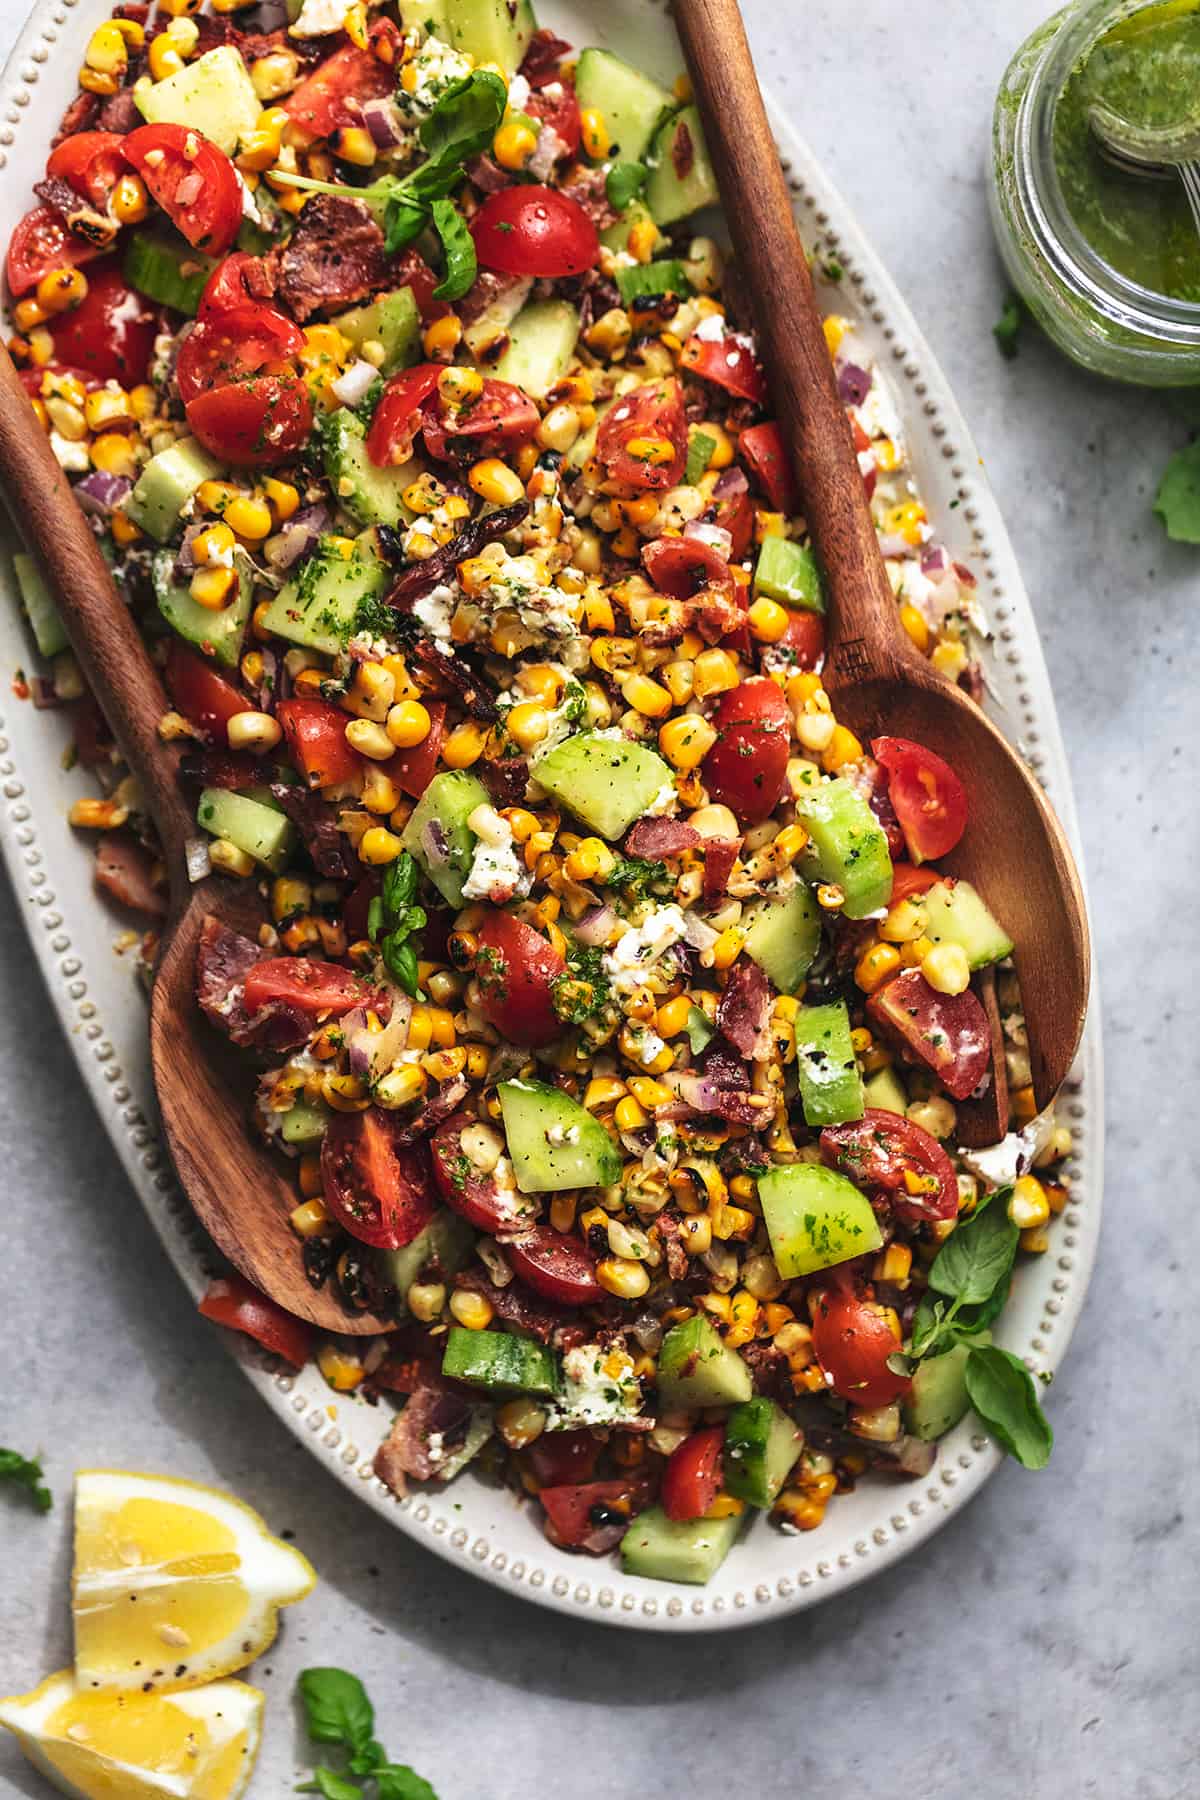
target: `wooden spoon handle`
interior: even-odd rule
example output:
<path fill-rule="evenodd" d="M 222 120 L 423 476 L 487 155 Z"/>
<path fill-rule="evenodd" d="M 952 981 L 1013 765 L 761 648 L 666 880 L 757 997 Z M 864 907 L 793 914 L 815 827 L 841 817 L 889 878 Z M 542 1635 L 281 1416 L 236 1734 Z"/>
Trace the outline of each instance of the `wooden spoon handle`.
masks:
<path fill-rule="evenodd" d="M 173 897 L 187 891 L 185 842 L 197 829 L 176 783 L 177 752 L 158 738 L 158 723 L 168 706 L 160 678 L 128 609 L 121 598 L 88 523 L 74 497 L 7 352 L 0 347 L 0 464 L 5 498 L 17 527 L 37 558 L 57 600 L 72 647 L 131 770 L 138 781 L 161 840 Z"/>
<path fill-rule="evenodd" d="M 770 380 L 777 419 L 796 471 L 810 531 L 824 569 L 829 606 L 827 660 L 836 674 L 850 680 L 893 671 L 899 661 L 908 661 L 846 417 L 838 392 L 805 253 L 795 226 L 790 197 L 757 82 L 737 0 L 674 0 L 675 17 L 723 198 L 728 229 L 756 311 L 758 334 Z"/>

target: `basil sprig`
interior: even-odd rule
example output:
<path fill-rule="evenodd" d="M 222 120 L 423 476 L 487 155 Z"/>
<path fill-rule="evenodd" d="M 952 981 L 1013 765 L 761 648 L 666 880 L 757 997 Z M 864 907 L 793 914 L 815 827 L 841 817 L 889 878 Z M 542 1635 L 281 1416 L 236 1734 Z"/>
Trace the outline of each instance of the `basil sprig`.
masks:
<path fill-rule="evenodd" d="M 372 899 L 368 912 L 368 936 L 372 942 L 377 942 L 385 965 L 397 984 L 413 998 L 420 999 L 418 968 L 419 945 L 410 940 L 427 924 L 427 913 L 415 900 L 419 876 L 417 865 L 409 853 L 404 852 L 386 867 L 380 895 Z"/>
<path fill-rule="evenodd" d="M 328 1667 L 303 1670 L 297 1686 L 309 1737 L 314 1743 L 340 1746 L 348 1752 L 347 1767 L 352 1775 L 374 1781 L 377 1800 L 438 1800 L 432 1786 L 408 1766 L 391 1763 L 382 1744 L 374 1736 L 374 1709 L 361 1680 L 340 1668 Z M 320 1794 L 326 1800 L 363 1800 L 365 1788 L 327 1765 L 317 1765 L 312 1778 L 296 1791 Z"/>
<path fill-rule="evenodd" d="M 1053 1433 L 1040 1405 L 1034 1380 L 1021 1360 L 1002 1348 L 970 1342 L 1000 1314 L 1008 1296 L 1020 1233 L 1006 1211 L 1011 1188 L 1006 1186 L 982 1198 L 971 1216 L 954 1229 L 929 1270 L 929 1288 L 914 1317 L 908 1351 L 888 1359 L 895 1373 L 911 1374 L 919 1362 L 945 1353 L 959 1343 L 969 1343 L 964 1380 L 973 1407 L 986 1429 L 1005 1450 L 1029 1469 L 1045 1467 L 1053 1445 Z"/>

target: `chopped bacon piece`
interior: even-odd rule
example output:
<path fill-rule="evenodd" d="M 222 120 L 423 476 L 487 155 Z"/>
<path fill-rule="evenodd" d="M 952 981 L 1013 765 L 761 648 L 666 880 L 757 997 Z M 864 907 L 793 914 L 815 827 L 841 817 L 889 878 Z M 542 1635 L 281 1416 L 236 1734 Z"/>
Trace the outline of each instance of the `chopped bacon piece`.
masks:
<path fill-rule="evenodd" d="M 737 838 L 708 838 L 704 840 L 704 880 L 703 897 L 706 904 L 711 904 L 723 894 L 740 850 L 742 839 Z"/>
<path fill-rule="evenodd" d="M 700 834 L 690 825 L 684 821 L 667 817 L 647 817 L 641 819 L 630 829 L 624 847 L 627 856 L 652 860 L 681 855 L 685 851 L 696 847 L 701 841 Z"/>
<path fill-rule="evenodd" d="M 245 979 L 252 968 L 265 959 L 257 943 L 235 932 L 211 916 L 205 919 L 197 952 L 195 977 L 198 1004 L 212 1023 L 237 1044 L 278 1051 L 292 1050 L 307 1040 L 312 1020 L 300 1011 L 280 1005 L 261 1008 L 252 1013 L 244 1002 Z"/>
<path fill-rule="evenodd" d="M 98 841 L 96 853 L 95 878 L 97 884 L 122 904 L 136 911 L 157 917 L 165 916 L 167 909 L 165 891 L 154 879 L 154 860 L 149 852 L 130 837 L 107 832 Z"/>
<path fill-rule="evenodd" d="M 306 204 L 290 241 L 278 252 L 277 291 L 298 321 L 304 322 L 315 314 L 340 310 L 364 300 L 395 277 L 393 261 L 386 253 L 383 234 L 366 204 L 357 200 L 319 194 Z"/>
<path fill-rule="evenodd" d="M 755 1061 L 766 1061 L 770 1054 L 771 1044 L 769 1022 L 774 995 L 772 984 L 759 966 L 747 957 L 740 957 L 731 970 L 717 1012 L 717 1028 L 738 1051 Z"/>
<path fill-rule="evenodd" d="M 406 1493 L 406 1476 L 422 1481 L 436 1478 L 440 1467 L 465 1440 L 471 1421 L 471 1402 L 439 1384 L 430 1383 L 417 1389 L 394 1421 L 389 1436 L 377 1450 L 373 1465 L 376 1475 L 397 1495 Z"/>

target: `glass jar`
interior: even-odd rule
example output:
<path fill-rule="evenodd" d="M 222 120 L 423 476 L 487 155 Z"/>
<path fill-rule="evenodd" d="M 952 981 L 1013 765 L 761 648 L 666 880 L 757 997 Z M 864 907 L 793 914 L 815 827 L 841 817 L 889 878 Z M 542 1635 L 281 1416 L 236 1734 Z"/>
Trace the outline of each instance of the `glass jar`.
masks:
<path fill-rule="evenodd" d="M 1100 374 L 1150 386 L 1200 386 L 1200 236 L 1191 220 L 1178 176 L 1121 175 L 1094 149 L 1081 96 L 1082 69 L 1102 36 L 1137 13 L 1157 10 L 1156 0 L 1075 0 L 1033 33 L 1016 54 L 1003 79 L 995 107 L 989 190 L 992 218 L 1001 254 L 1014 286 L 1044 330 L 1075 361 Z M 1120 204 L 1136 229 L 1137 255 L 1124 246 L 1109 214 Z M 1125 260 L 1124 272 L 1106 259 L 1096 244 L 1106 239 L 1114 255 Z M 1164 293 L 1142 283 L 1151 268 L 1173 292 Z M 1194 233 L 1196 281 L 1189 296 L 1187 274 L 1192 247 Z M 1173 0 L 1171 15 L 1192 12 Z M 1193 22 L 1200 32 L 1200 10 Z"/>

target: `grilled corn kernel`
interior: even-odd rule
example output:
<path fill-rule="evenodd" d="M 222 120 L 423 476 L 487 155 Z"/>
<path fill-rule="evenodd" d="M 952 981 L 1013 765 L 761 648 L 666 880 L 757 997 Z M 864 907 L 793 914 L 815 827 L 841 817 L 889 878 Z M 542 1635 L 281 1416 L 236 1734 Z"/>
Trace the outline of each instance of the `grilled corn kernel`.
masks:
<path fill-rule="evenodd" d="M 731 926 L 722 931 L 708 953 L 712 958 L 711 966 L 717 969 L 726 969 L 732 966 L 741 952 L 745 939 L 745 932 L 738 926 Z"/>
<path fill-rule="evenodd" d="M 326 1382 L 337 1392 L 351 1392 L 361 1385 L 365 1377 L 365 1368 L 357 1353 L 344 1350 L 330 1343 L 324 1343 L 317 1349 L 316 1362 Z"/>
<path fill-rule="evenodd" d="M 618 1101 L 614 1113 L 614 1119 L 619 1129 L 625 1131 L 637 1131 L 649 1122 L 647 1114 L 638 1101 L 630 1094 Z"/>
<path fill-rule="evenodd" d="M 936 945 L 925 954 L 920 963 L 921 973 L 930 986 L 940 993 L 953 996 L 963 993 L 970 984 L 970 965 L 965 951 L 957 944 L 946 943 Z"/>
<path fill-rule="evenodd" d="M 388 1110 L 404 1107 L 423 1097 L 427 1089 L 428 1079 L 423 1069 L 413 1064 L 406 1064 L 384 1076 L 375 1086 L 374 1095 L 376 1103 Z M 414 1046 L 410 1036 L 410 1048 Z"/>
<path fill-rule="evenodd" d="M 229 746 L 233 751 L 244 750 L 257 754 L 261 754 L 275 747 L 280 741 L 282 734 L 281 728 L 275 718 L 268 713 L 252 710 L 247 710 L 234 715 L 228 720 L 227 729 Z"/>
<path fill-rule="evenodd" d="M 123 75 L 128 65 L 128 47 L 125 36 L 115 21 L 108 21 L 97 27 L 89 40 L 85 54 L 85 63 L 88 69 L 104 74 L 119 76 Z"/>
<path fill-rule="evenodd" d="M 787 609 L 776 601 L 761 595 L 749 608 L 747 620 L 751 633 L 758 641 L 769 644 L 778 642 L 787 635 L 790 621 Z"/>
<path fill-rule="evenodd" d="M 503 169 L 519 172 L 525 168 L 537 147 L 538 135 L 522 118 L 508 117 L 500 127 L 493 138 L 492 153 L 495 160 Z"/>
<path fill-rule="evenodd" d="M 378 151 L 369 131 L 360 126 L 344 126 L 330 135 L 330 147 L 334 156 L 355 166 L 371 167 L 377 159 Z"/>
<path fill-rule="evenodd" d="M 14 323 L 21 332 L 31 332 L 34 328 L 43 324 L 49 315 L 46 310 L 34 296 L 17 302 L 13 310 Z"/>
<path fill-rule="evenodd" d="M 737 686 L 740 678 L 735 659 L 726 651 L 714 648 L 702 652 L 694 659 L 693 674 L 694 693 L 697 698 L 704 699 Z"/>
<path fill-rule="evenodd" d="M 822 768 L 828 773 L 835 773 L 847 765 L 859 761 L 863 755 L 863 747 L 859 739 L 847 728 L 839 724 L 835 728 L 821 758 Z"/>
<path fill-rule="evenodd" d="M 586 346 L 598 355 L 618 359 L 627 348 L 632 336 L 632 327 L 628 313 L 618 306 L 605 312 L 591 327 L 585 335 Z"/>
<path fill-rule="evenodd" d="M 289 1215 L 289 1223 L 299 1237 L 306 1239 L 321 1235 L 328 1226 L 328 1215 L 323 1199 L 315 1196 L 304 1201 L 293 1209 Z"/>
<path fill-rule="evenodd" d="M 621 685 L 621 693 L 627 704 L 644 717 L 655 719 L 665 718 L 671 711 L 673 706 L 672 697 L 667 689 L 643 674 L 636 673 L 629 676 Z"/>
<path fill-rule="evenodd" d="M 501 506 L 512 505 L 524 498 L 525 491 L 524 486 L 517 474 L 497 458 L 487 458 L 473 465 L 469 473 L 469 483 L 473 491 L 489 502 Z"/>
<path fill-rule="evenodd" d="M 442 761 L 448 769 L 465 769 L 471 767 L 481 756 L 486 740 L 486 733 L 481 726 L 471 720 L 463 723 L 448 735 L 442 747 Z"/>
<path fill-rule="evenodd" d="M 456 409 L 463 409 L 478 399 L 483 389 L 483 377 L 479 370 L 458 366 L 444 368 L 438 378 L 438 394 L 446 406 Z"/>
<path fill-rule="evenodd" d="M 103 432 L 113 427 L 133 425 L 134 421 L 128 394 L 118 387 L 102 387 L 91 390 L 86 396 L 84 403 L 84 415 L 88 428 L 94 432 Z"/>
<path fill-rule="evenodd" d="M 591 160 L 599 162 L 606 158 L 611 148 L 611 139 L 604 116 L 597 108 L 582 108 L 580 115 L 580 132 L 582 144 L 586 154 Z"/>
<path fill-rule="evenodd" d="M 189 592 L 199 605 L 214 611 L 220 610 L 230 601 L 238 578 L 233 569 L 220 566 L 199 567 L 193 574 L 189 586 Z"/>
<path fill-rule="evenodd" d="M 385 727 L 372 720 L 355 718 L 349 721 L 345 728 L 346 741 L 352 749 L 371 760 L 381 762 L 390 760 L 395 753 L 395 746 Z"/>
<path fill-rule="evenodd" d="M 966 670 L 969 660 L 966 648 L 961 641 L 952 638 L 944 639 L 934 647 L 930 659 L 934 667 L 950 680 L 955 681 Z"/>
<path fill-rule="evenodd" d="M 403 849 L 403 843 L 400 837 L 384 827 L 372 826 L 365 831 L 359 843 L 358 852 L 360 860 L 371 866 L 383 866 L 392 862 L 400 855 Z"/>
<path fill-rule="evenodd" d="M 391 706 L 386 715 L 386 734 L 391 745 L 401 749 L 414 747 L 424 742 L 429 735 L 433 723 L 426 707 L 417 700 L 402 700 Z"/>
<path fill-rule="evenodd" d="M 227 561 L 235 547 L 235 540 L 232 532 L 223 522 L 218 522 L 197 533 L 192 542 L 192 553 L 195 563 L 202 566 L 213 564 L 227 567 Z"/>
<path fill-rule="evenodd" d="M 505 726 L 508 736 L 523 750 L 531 750 L 545 738 L 550 727 L 550 717 L 543 707 L 534 702 L 523 702 L 513 707 L 507 715 Z"/>
<path fill-rule="evenodd" d="M 87 278 L 79 268 L 65 267 L 50 272 L 39 281 L 35 291 L 38 304 L 47 316 L 59 315 L 77 306 L 87 297 L 88 287 Z"/>
<path fill-rule="evenodd" d="M 253 858 L 225 838 L 216 838 L 209 843 L 209 854 L 212 865 L 226 873 L 243 878 L 248 877 L 254 873 L 255 865 Z"/>
<path fill-rule="evenodd" d="M 264 104 L 280 98 L 289 92 L 296 84 L 299 71 L 299 60 L 295 52 L 288 49 L 280 49 L 256 60 L 250 67 L 250 79 L 257 96 Z"/>
<path fill-rule="evenodd" d="M 906 603 L 901 605 L 899 612 L 900 621 L 905 631 L 917 649 L 924 654 L 928 652 L 930 637 L 929 627 L 925 619 L 915 606 Z"/>
<path fill-rule="evenodd" d="M 238 536 L 252 542 L 257 542 L 267 537 L 274 528 L 270 509 L 265 500 L 241 495 L 228 504 L 223 516 L 225 524 Z"/>
<path fill-rule="evenodd" d="M 913 1122 L 940 1140 L 948 1138 L 954 1130 L 957 1118 L 956 1109 L 949 1100 L 940 1095 L 935 1095 L 924 1101 L 915 1102 L 908 1107 L 906 1116 Z"/>
<path fill-rule="evenodd" d="M 151 42 L 148 53 L 148 63 L 150 74 L 155 81 L 163 80 L 182 71 L 184 64 L 184 59 L 168 32 L 164 32 L 157 35 Z"/>
<path fill-rule="evenodd" d="M 696 715 L 683 714 L 668 720 L 661 726 L 658 736 L 659 747 L 667 761 L 678 770 L 696 769 L 716 740 L 716 730 L 710 722 Z"/>
<path fill-rule="evenodd" d="M 893 904 L 878 927 L 880 936 L 889 943 L 906 943 L 914 941 L 923 935 L 926 922 L 924 909 L 911 898 L 906 897 Z"/>
<path fill-rule="evenodd" d="M 104 472 L 133 479 L 137 476 L 140 466 L 134 443 L 126 433 L 121 431 L 109 431 L 93 439 L 89 452 L 93 466 Z"/>
<path fill-rule="evenodd" d="M 469 1330 L 483 1330 L 490 1324 L 494 1314 L 493 1306 L 486 1296 L 464 1289 L 456 1289 L 450 1296 L 449 1309 L 457 1323 Z"/>
<path fill-rule="evenodd" d="M 878 942 L 869 947 L 858 959 L 854 971 L 855 982 L 863 992 L 872 993 L 900 968 L 900 953 L 890 944 Z"/>
<path fill-rule="evenodd" d="M 142 535 L 140 529 L 119 510 L 112 513 L 111 528 L 114 540 L 119 546 L 123 547 L 138 540 Z"/>
<path fill-rule="evenodd" d="M 1022 1175 L 1016 1182 L 1008 1204 L 1008 1217 L 1022 1231 L 1039 1229 L 1048 1223 L 1050 1215 L 1049 1200 L 1041 1182 L 1031 1175 Z"/>
<path fill-rule="evenodd" d="M 620 1298 L 633 1299 L 639 1298 L 647 1292 L 650 1284 L 650 1274 L 640 1262 L 618 1257 L 609 1257 L 601 1260 L 596 1267 L 596 1279 L 605 1290 Z"/>
<path fill-rule="evenodd" d="M 616 857 L 606 843 L 596 837 L 582 839 L 567 855 L 564 862 L 565 873 L 574 881 L 587 882 L 598 878 L 602 881 L 610 875 L 616 866 Z"/>

